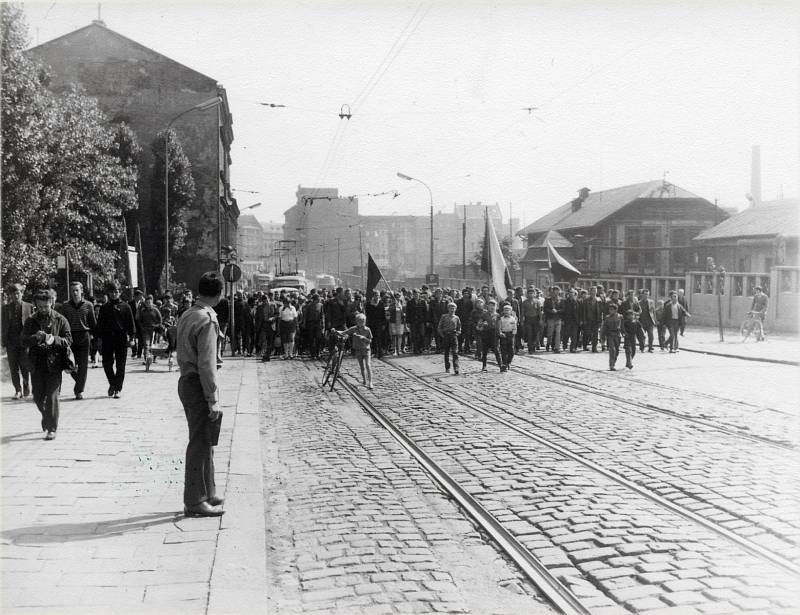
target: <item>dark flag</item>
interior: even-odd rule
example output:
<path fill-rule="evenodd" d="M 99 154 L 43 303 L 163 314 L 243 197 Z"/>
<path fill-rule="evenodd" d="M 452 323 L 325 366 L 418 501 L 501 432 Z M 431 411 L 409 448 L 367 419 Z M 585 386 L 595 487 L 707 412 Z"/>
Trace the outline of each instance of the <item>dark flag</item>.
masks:
<path fill-rule="evenodd" d="M 371 297 L 373 291 L 377 287 L 381 280 L 384 280 L 388 288 L 388 282 L 386 282 L 380 270 L 369 252 L 368 254 L 367 285 L 366 289 L 367 299 Z"/>
<path fill-rule="evenodd" d="M 547 245 L 549 267 L 554 280 L 562 280 L 571 282 L 577 279 L 582 273 L 578 270 L 556 251 L 556 250 L 548 240 Z"/>

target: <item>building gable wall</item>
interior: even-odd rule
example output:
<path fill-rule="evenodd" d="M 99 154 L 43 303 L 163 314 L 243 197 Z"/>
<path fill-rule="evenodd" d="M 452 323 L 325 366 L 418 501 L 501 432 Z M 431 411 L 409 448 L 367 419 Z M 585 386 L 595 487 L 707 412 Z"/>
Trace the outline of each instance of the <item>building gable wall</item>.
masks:
<path fill-rule="evenodd" d="M 147 221 L 144 214 L 149 211 L 153 157 L 151 146 L 156 136 L 179 113 L 219 95 L 221 91 L 216 81 L 170 59 L 98 24 L 93 24 L 27 51 L 51 68 L 50 89 L 55 92 L 65 91 L 75 84 L 88 95 L 96 98 L 110 121 L 127 123 L 135 133 L 142 148 L 142 158 L 139 181 L 140 223 L 144 238 L 143 257 L 146 263 L 154 258 L 148 252 L 157 251 L 156 246 L 147 245 Z M 206 111 L 192 111 L 174 123 L 173 127 L 191 164 L 196 187 L 195 203 L 188 217 L 188 234 L 184 250 L 172 263 L 176 271 L 176 281 L 185 281 L 191 288 L 203 272 L 217 267 L 217 243 L 232 243 L 236 220 L 219 223 L 220 171 L 228 178 L 229 144 L 222 144 L 220 137 L 220 109 L 213 108 Z M 219 227 L 230 229 L 228 237 L 218 238 Z M 147 283 L 152 288 L 158 281 L 151 279 Z M 163 243 L 157 243 L 158 248 L 163 252 Z"/>

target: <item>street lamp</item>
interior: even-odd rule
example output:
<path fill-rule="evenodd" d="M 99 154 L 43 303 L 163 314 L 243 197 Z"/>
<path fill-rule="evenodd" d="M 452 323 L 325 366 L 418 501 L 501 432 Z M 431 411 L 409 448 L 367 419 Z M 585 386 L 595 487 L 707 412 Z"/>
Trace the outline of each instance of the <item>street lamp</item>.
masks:
<path fill-rule="evenodd" d="M 430 199 L 430 255 L 429 274 L 434 274 L 434 216 L 432 192 L 429 186 L 423 181 L 413 177 L 397 172 L 397 176 L 402 179 L 410 181 L 416 181 L 426 187 L 429 193 Z"/>
<path fill-rule="evenodd" d="M 193 111 L 204 111 L 218 106 L 222 103 L 222 99 L 217 96 L 202 102 L 179 113 L 170 120 L 167 126 L 165 134 L 165 145 L 164 160 L 165 168 L 165 210 L 165 290 L 169 290 L 169 185 L 168 181 L 169 173 L 169 132 L 173 123 L 181 117 Z"/>

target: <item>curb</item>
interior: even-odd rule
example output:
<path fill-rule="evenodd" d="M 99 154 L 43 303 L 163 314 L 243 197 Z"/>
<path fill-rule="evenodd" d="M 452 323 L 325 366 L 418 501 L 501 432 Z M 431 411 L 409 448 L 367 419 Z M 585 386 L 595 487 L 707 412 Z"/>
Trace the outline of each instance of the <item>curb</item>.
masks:
<path fill-rule="evenodd" d="M 266 525 L 264 511 L 264 492 L 260 433 L 259 390 L 257 374 L 258 362 L 242 360 L 237 366 L 240 370 L 236 404 L 223 404 L 223 409 L 235 407 L 234 420 L 227 480 L 225 514 L 222 518 L 215 557 L 209 584 L 209 596 L 206 615 L 241 615 L 245 613 L 267 613 L 266 560 Z M 233 367 L 237 364 L 228 360 L 227 365 Z"/>
<path fill-rule="evenodd" d="M 751 361 L 758 362 L 796 366 L 800 366 L 800 362 L 788 360 L 766 358 L 762 357 L 746 356 L 737 354 L 733 354 L 711 351 L 695 349 L 684 347 L 680 347 L 681 351 L 707 355 Z"/>

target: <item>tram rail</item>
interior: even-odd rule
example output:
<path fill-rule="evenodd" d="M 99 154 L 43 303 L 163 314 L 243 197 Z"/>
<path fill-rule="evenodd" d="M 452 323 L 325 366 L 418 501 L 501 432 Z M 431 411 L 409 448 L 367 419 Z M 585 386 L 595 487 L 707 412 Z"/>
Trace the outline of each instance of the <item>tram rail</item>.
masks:
<path fill-rule="evenodd" d="M 391 366 L 419 383 L 441 395 L 490 419 L 500 423 L 516 432 L 541 444 L 563 456 L 570 459 L 619 484 L 663 508 L 712 532 L 725 539 L 751 554 L 780 567 L 795 576 L 800 577 L 800 566 L 785 557 L 733 532 L 722 526 L 695 513 L 687 508 L 670 501 L 602 466 L 544 437 L 540 436 L 518 426 L 492 411 L 481 407 L 446 389 L 430 382 L 406 368 L 395 363 L 383 360 L 383 363 Z M 486 405 L 495 406 L 495 402 L 486 399 Z"/>
<path fill-rule="evenodd" d="M 566 615 L 589 615 L 591 611 L 570 588 L 549 571 L 546 566 L 455 480 L 392 421 L 387 417 L 355 387 L 350 383 L 348 377 L 343 375 L 339 381 L 342 386 L 371 417 L 394 437 L 440 486 L 446 494 L 456 501 L 474 522 L 489 535 L 509 558 L 514 561 L 522 572 L 542 593 L 547 600 L 562 613 Z"/>
<path fill-rule="evenodd" d="M 511 371 L 553 384 L 579 390 L 624 404 L 631 405 L 720 431 L 720 432 L 747 440 L 790 451 L 797 451 L 798 447 L 791 443 L 778 441 L 755 434 L 749 434 L 733 428 L 727 427 L 715 421 L 693 417 L 652 403 L 637 401 L 625 396 L 615 394 L 611 392 L 599 390 L 593 386 L 574 379 L 546 374 L 533 373 L 530 368 L 517 366 L 512 364 L 509 368 Z M 707 395 L 703 396 L 730 404 L 733 400 Z M 682 392 L 676 388 L 664 386 L 663 389 L 671 389 Z"/>

